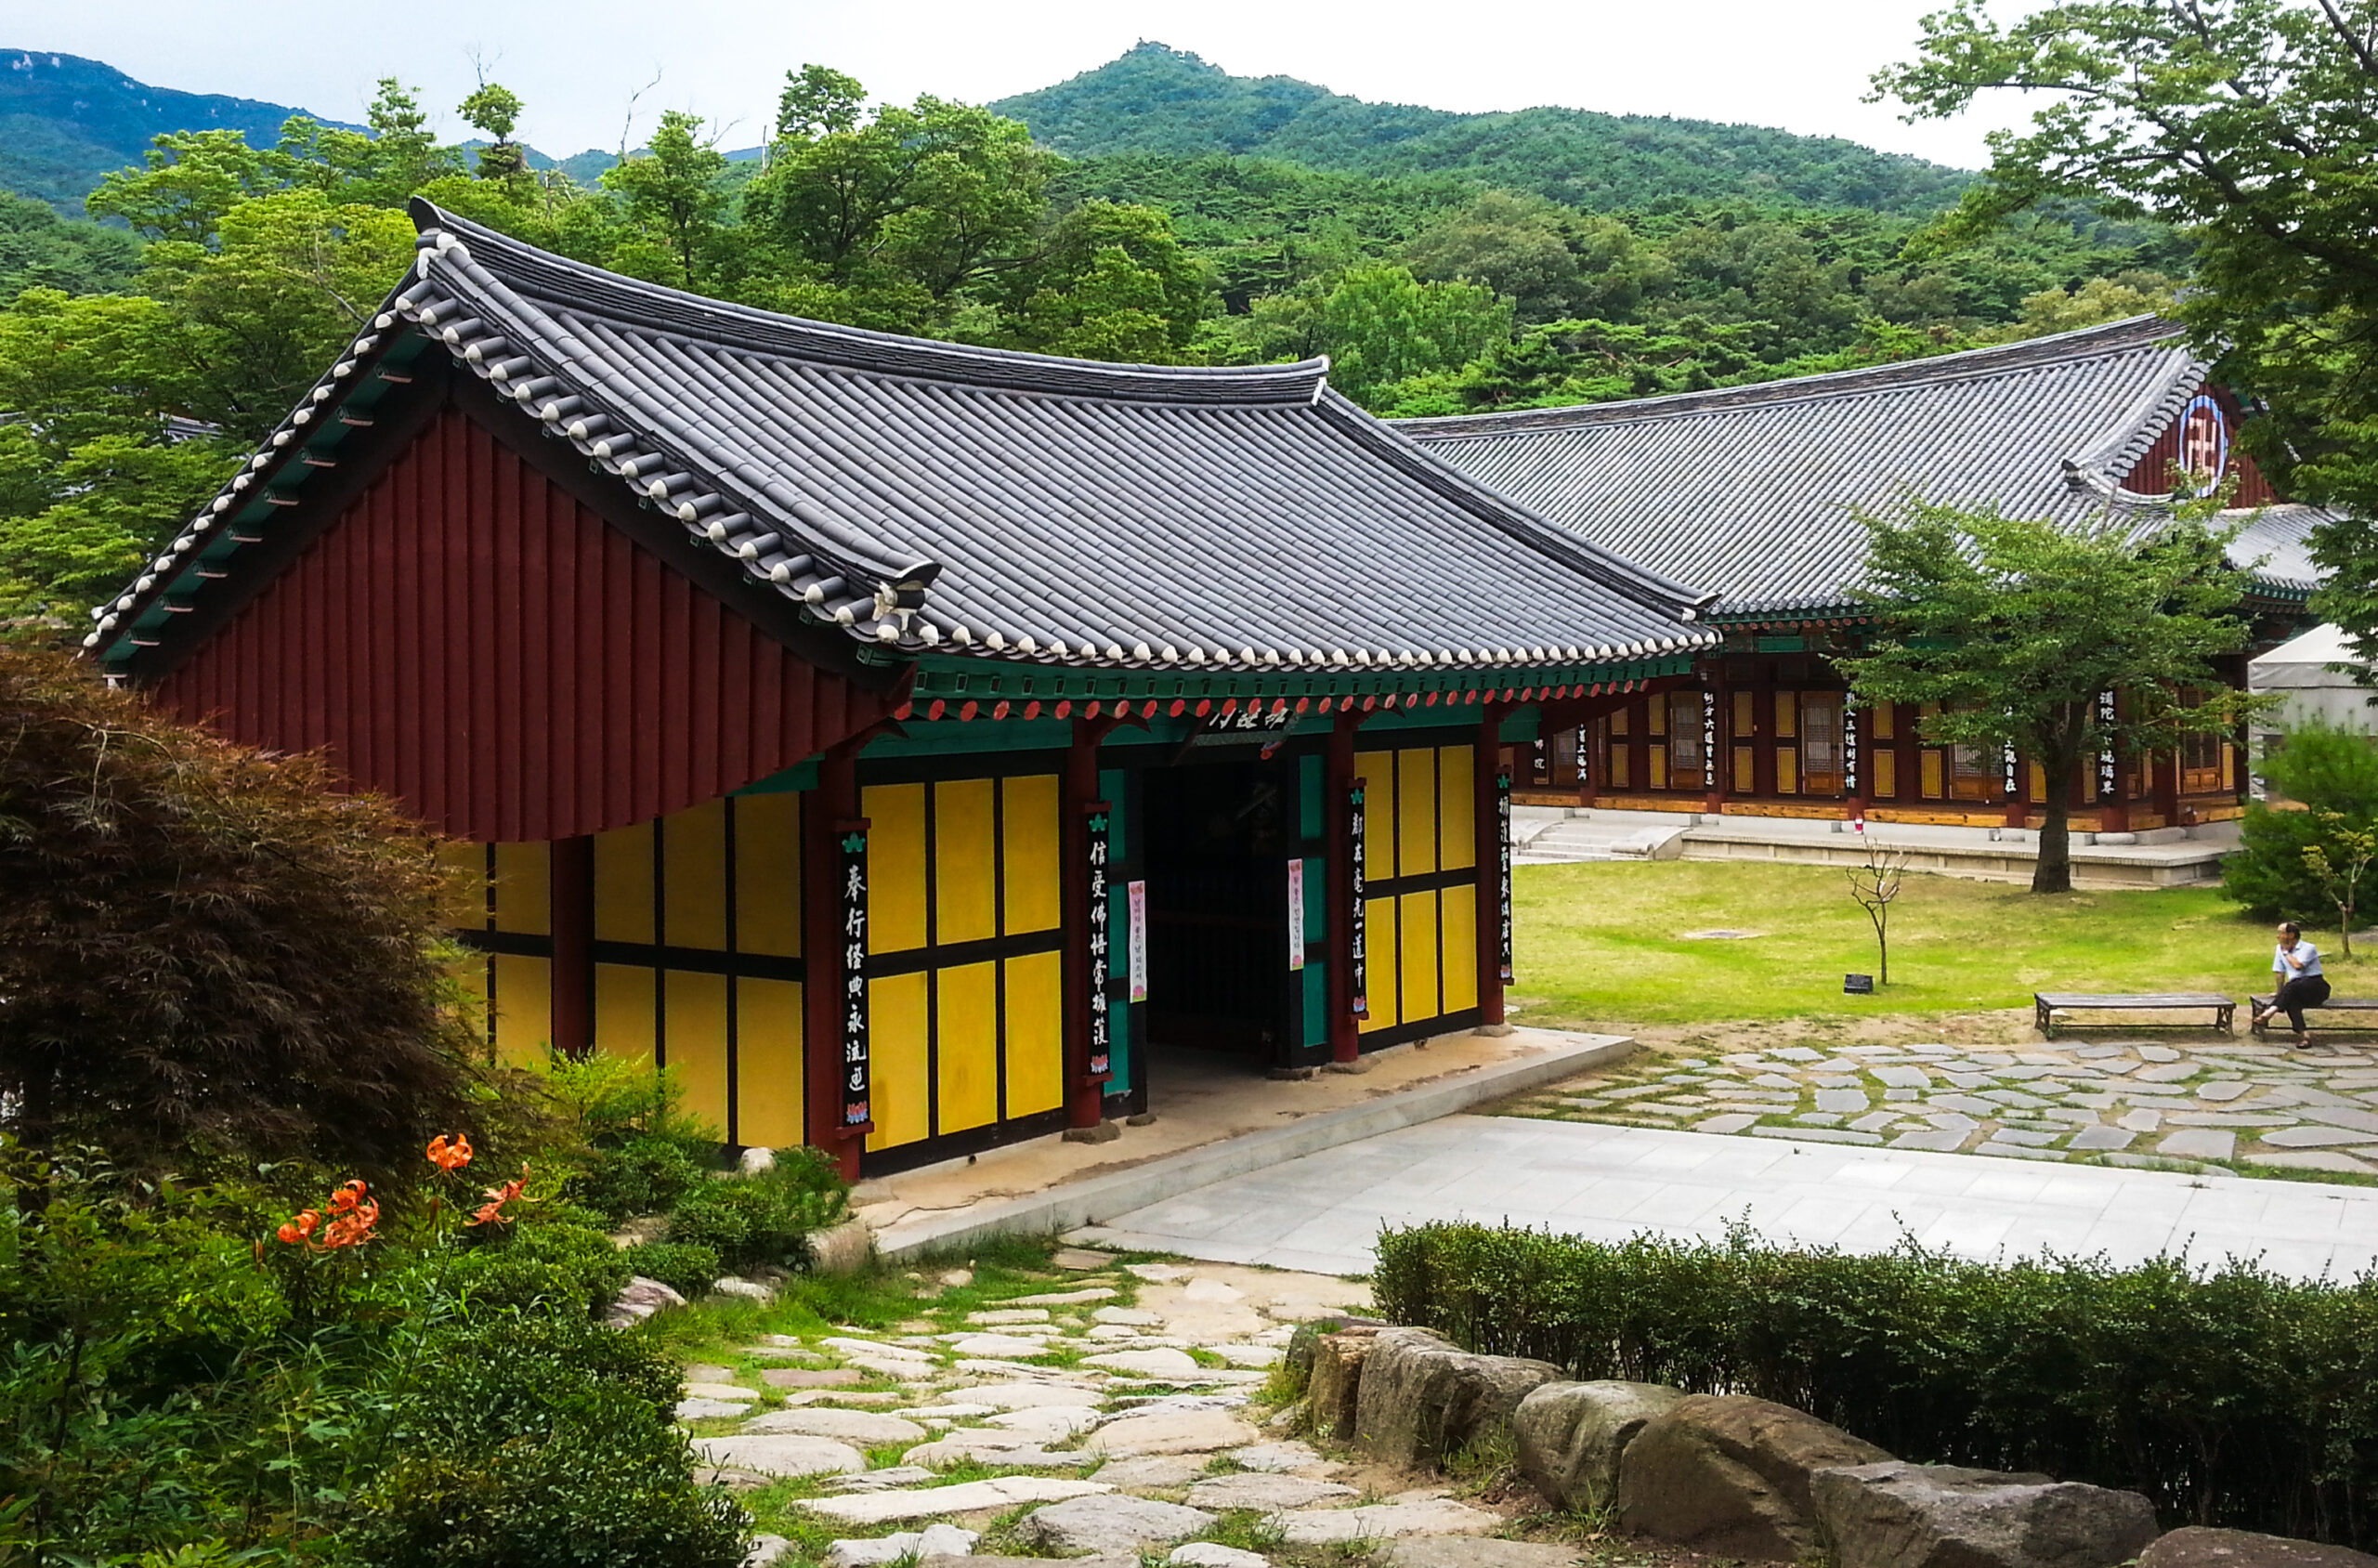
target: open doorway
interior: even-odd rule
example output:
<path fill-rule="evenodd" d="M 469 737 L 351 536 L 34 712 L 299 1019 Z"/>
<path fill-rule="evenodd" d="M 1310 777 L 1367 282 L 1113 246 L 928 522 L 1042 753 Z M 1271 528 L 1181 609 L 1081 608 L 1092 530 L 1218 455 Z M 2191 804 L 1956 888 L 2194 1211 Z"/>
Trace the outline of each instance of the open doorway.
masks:
<path fill-rule="evenodd" d="M 1189 1051 L 1234 1058 L 1257 1070 L 1286 1063 L 1297 1014 L 1287 962 L 1287 860 L 1297 852 L 1293 764 L 1235 759 L 1151 769 L 1144 777 L 1149 923 L 1148 1041 L 1159 1051 Z"/>

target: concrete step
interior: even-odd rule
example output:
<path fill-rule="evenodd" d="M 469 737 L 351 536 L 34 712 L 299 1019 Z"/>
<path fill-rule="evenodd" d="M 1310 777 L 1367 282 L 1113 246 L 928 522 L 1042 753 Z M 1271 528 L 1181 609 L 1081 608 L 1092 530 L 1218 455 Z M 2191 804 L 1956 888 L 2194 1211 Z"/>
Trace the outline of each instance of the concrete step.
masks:
<path fill-rule="evenodd" d="M 1514 832 L 1514 861 L 1524 864 L 1552 864 L 1616 859 L 1672 859 L 1679 857 L 1685 827 L 1679 822 L 1631 822 L 1622 818 L 1576 817 L 1537 827 L 1522 843 Z"/>

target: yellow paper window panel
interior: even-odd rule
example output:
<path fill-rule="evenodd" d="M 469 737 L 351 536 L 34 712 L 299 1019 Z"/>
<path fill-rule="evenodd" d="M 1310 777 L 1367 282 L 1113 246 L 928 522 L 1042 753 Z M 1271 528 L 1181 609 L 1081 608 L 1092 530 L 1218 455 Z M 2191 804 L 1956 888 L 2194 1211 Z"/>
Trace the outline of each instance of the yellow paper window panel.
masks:
<path fill-rule="evenodd" d="M 920 972 L 869 981 L 870 1103 L 875 1130 L 868 1137 L 867 1149 L 876 1151 L 920 1141 L 931 1135 L 928 1028 L 929 974 Z"/>
<path fill-rule="evenodd" d="M 1476 865 L 1476 839 L 1475 749 L 1469 745 L 1440 748 L 1436 757 L 1439 797 L 1438 837 L 1440 869 L 1446 870 L 1467 869 Z"/>
<path fill-rule="evenodd" d="M 1773 693 L 1774 713 L 1774 734 L 1778 738 L 1788 739 L 1797 738 L 1798 693 L 1791 691 L 1778 691 Z"/>
<path fill-rule="evenodd" d="M 806 1142 L 803 987 L 797 982 L 739 977 L 734 987 L 737 1024 L 737 1141 L 747 1145 L 787 1147 Z"/>
<path fill-rule="evenodd" d="M 1650 788 L 1654 791 L 1665 790 L 1669 787 L 1668 748 L 1662 744 L 1653 744 L 1649 749 Z"/>
<path fill-rule="evenodd" d="M 648 945 L 655 942 L 654 825 L 650 821 L 595 834 L 593 848 L 594 884 L 594 934 L 596 940 Z"/>
<path fill-rule="evenodd" d="M 1871 738 L 1877 741 L 1889 741 L 1897 738 L 1896 719 L 1896 705 L 1888 703 L 1883 703 L 1867 710 Z"/>
<path fill-rule="evenodd" d="M 2046 776 L 2044 768 L 2038 763 L 2028 763 L 2025 769 L 2027 786 L 2026 798 L 2030 804 L 2045 804 L 2046 799 Z"/>
<path fill-rule="evenodd" d="M 494 844 L 493 925 L 498 932 L 542 936 L 551 934 L 551 892 L 550 846 L 540 842 Z"/>
<path fill-rule="evenodd" d="M 1431 749 L 1410 749 L 1396 752 L 1397 857 L 1398 876 L 1422 875 L 1437 870 L 1436 840 L 1438 793 L 1435 751 Z"/>
<path fill-rule="evenodd" d="M 1405 1025 L 1442 1015 L 1445 1010 L 1440 989 L 1438 895 L 1434 891 L 1404 895 L 1399 901 L 1399 1011 Z"/>
<path fill-rule="evenodd" d="M 1896 775 L 1897 755 L 1894 751 L 1886 750 L 1872 753 L 1870 764 L 1874 792 L 1877 797 L 1888 799 L 1898 797 L 1898 785 Z"/>
<path fill-rule="evenodd" d="M 726 849 L 727 803 L 722 798 L 665 817 L 660 824 L 661 865 L 663 882 L 662 936 L 668 946 L 722 951 L 727 947 Z"/>
<path fill-rule="evenodd" d="M 1629 706 L 1622 705 L 1608 715 L 1609 733 L 1615 737 L 1627 737 L 1629 733 Z"/>
<path fill-rule="evenodd" d="M 995 780 L 984 778 L 943 782 L 934 785 L 933 876 L 934 881 L 935 921 L 933 936 L 937 944 L 979 941 L 998 934 L 998 847 L 994 835 Z"/>
<path fill-rule="evenodd" d="M 2234 745 L 2224 741 L 2220 754 L 2220 788 L 2225 792 L 2234 792 L 2236 789 L 2237 750 Z"/>
<path fill-rule="evenodd" d="M 1059 1109 L 1064 1100 L 1061 954 L 1053 951 L 1019 956 L 1003 960 L 1007 1115 L 1014 1118 Z"/>
<path fill-rule="evenodd" d="M 1924 799 L 1942 799 L 1944 794 L 1944 763 L 1942 751 L 1936 748 L 1927 748 L 1921 753 L 1920 773 L 1921 793 Z"/>
<path fill-rule="evenodd" d="M 1756 788 L 1756 754 L 1753 746 L 1744 745 L 1732 748 L 1731 777 L 1731 789 L 1737 794 L 1752 794 Z"/>
<path fill-rule="evenodd" d="M 1756 731 L 1756 693 L 1746 690 L 1736 690 L 1731 694 L 1731 734 L 1735 738 L 1748 739 Z"/>
<path fill-rule="evenodd" d="M 437 850 L 438 865 L 448 874 L 446 919 L 448 925 L 462 929 L 484 929 L 488 919 L 489 891 L 486 845 L 449 842 Z"/>
<path fill-rule="evenodd" d="M 1015 934 L 1057 929 L 1062 921 L 1059 777 L 1050 774 L 1010 777 L 1001 781 L 1002 865 L 1005 934 Z"/>
<path fill-rule="evenodd" d="M 1607 773 L 1609 786 L 1614 790 L 1624 791 L 1632 787 L 1630 777 L 1632 747 L 1625 741 L 1623 734 L 1609 747 Z"/>
<path fill-rule="evenodd" d="M 736 947 L 742 952 L 773 957 L 798 957 L 801 953 L 801 797 L 793 792 L 738 797 L 734 804 Z"/>
<path fill-rule="evenodd" d="M 1787 745 L 1777 745 L 1774 755 L 1775 786 L 1778 792 L 1787 794 L 1798 792 L 1797 770 L 1798 757 L 1797 748 Z"/>
<path fill-rule="evenodd" d="M 1478 934 L 1476 921 L 1477 898 L 1474 885 L 1444 889 L 1440 902 L 1443 1006 L 1446 1013 L 1459 1012 L 1478 1006 Z"/>
<path fill-rule="evenodd" d="M 1666 699 L 1650 699 L 1645 702 L 1648 722 L 1647 732 L 1652 737 L 1661 737 L 1667 734 L 1667 718 Z"/>
<path fill-rule="evenodd" d="M 1393 1026 L 1401 1021 L 1399 1000 L 1397 900 L 1392 897 L 1365 900 L 1367 1015 L 1361 1026 L 1362 1033 L 1373 1032 Z"/>
<path fill-rule="evenodd" d="M 862 791 L 861 811 L 870 823 L 868 845 L 869 951 L 874 953 L 907 951 L 924 946 L 927 940 L 925 814 L 928 786 L 917 784 L 870 786 Z"/>
<path fill-rule="evenodd" d="M 515 1066 L 532 1066 L 543 1063 L 549 1055 L 551 1038 L 552 963 L 548 958 L 497 953 L 488 967 L 492 981 L 489 1000 L 493 1053 L 498 1063 Z"/>
<path fill-rule="evenodd" d="M 986 1126 L 999 1119 L 999 1050 L 1000 1018 L 998 965 L 992 961 L 942 969 L 934 973 L 935 1066 L 937 1097 L 936 1135 Z"/>
<path fill-rule="evenodd" d="M 672 970 L 665 973 L 660 989 L 664 1029 L 661 1039 L 666 1064 L 678 1078 L 685 1092 L 684 1108 L 725 1135 L 728 1126 L 726 1043 L 728 979 L 725 974 Z"/>
<path fill-rule="evenodd" d="M 1389 751 L 1359 751 L 1354 758 L 1353 772 L 1365 788 L 1365 875 L 1368 882 L 1385 881 L 1397 875 L 1397 799 L 1395 780 L 1395 753 Z"/>

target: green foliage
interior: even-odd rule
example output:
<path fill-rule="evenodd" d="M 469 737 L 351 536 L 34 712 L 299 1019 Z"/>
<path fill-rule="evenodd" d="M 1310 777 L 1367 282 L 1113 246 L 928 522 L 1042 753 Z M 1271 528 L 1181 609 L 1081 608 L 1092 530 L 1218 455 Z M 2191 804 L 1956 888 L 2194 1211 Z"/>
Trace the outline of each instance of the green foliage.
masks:
<path fill-rule="evenodd" d="M 2366 216 L 2378 195 L 2378 119 L 2369 112 L 2378 0 L 2325 0 L 2318 7 L 2273 0 L 2101 0 L 2054 6 L 2002 26 L 1974 0 L 1959 0 L 1927 19 L 1918 59 L 1878 73 L 1875 85 L 1924 118 L 1955 115 L 1986 91 L 2012 88 L 2045 98 L 2027 132 L 1994 136 L 1988 181 L 1968 193 L 1951 229 L 1970 234 L 2046 195 L 2187 227 L 2200 250 L 2199 284 L 2179 308 L 2205 343 L 2224 346 L 2230 375 L 2267 401 L 2244 432 L 2247 442 L 2292 496 L 2341 510 L 2315 537 L 2315 555 L 2332 575 L 2311 608 L 2353 633 L 2365 661 L 2378 643 L 2378 386 L 2368 374 L 2371 334 L 2378 330 L 2378 242 Z"/>
<path fill-rule="evenodd" d="M 453 1006 L 442 961 L 446 884 L 419 830 L 385 805 L 334 793 L 328 765 L 320 756 L 269 757 L 161 716 L 132 692 L 109 689 L 91 667 L 54 652 L 0 643 L 0 1085 L 14 1132 L 35 1148 L 75 1139 L 106 1147 L 126 1164 L 181 1164 L 202 1149 L 231 1147 L 251 1159 L 314 1156 L 378 1175 L 412 1164 L 430 1132 L 462 1124 L 474 1039 Z"/>
<path fill-rule="evenodd" d="M 406 1568 L 435 1557 L 490 1564 L 652 1561 L 691 1568 L 732 1568 L 749 1522 L 721 1494 L 697 1485 L 690 1454 L 670 1419 L 680 1372 L 653 1337 L 601 1327 L 587 1313 L 598 1281 L 625 1277 L 619 1256 L 599 1235 L 548 1223 L 534 1205 L 512 1226 L 458 1228 L 451 1204 L 430 1211 L 421 1192 L 390 1186 L 379 1237 L 326 1252 L 277 1240 L 271 1230 L 283 1207 L 260 1192 L 131 1183 L 91 1156 L 35 1163 L 0 1144 L 0 1561 L 33 1563 L 339 1563 Z M 268 1172 L 308 1198 L 321 1188 L 306 1171 Z"/>
<path fill-rule="evenodd" d="M 673 1241 L 641 1243 L 622 1249 L 620 1255 L 631 1274 L 660 1281 L 692 1300 L 706 1294 L 725 1270 L 717 1250 L 708 1246 Z"/>
<path fill-rule="evenodd" d="M 569 1179 L 568 1196 L 616 1223 L 636 1216 L 668 1212 L 708 1179 L 704 1167 L 697 1162 L 681 1141 L 645 1135 L 613 1148 L 596 1147 L 588 1156 L 583 1169 Z"/>
<path fill-rule="evenodd" d="M 1352 269 L 1315 303 L 1310 320 L 1311 349 L 1330 356 L 1332 385 L 1358 402 L 1370 402 L 1393 383 L 1461 366 L 1509 336 L 1511 305 L 1483 287 L 1456 282 L 1420 282 L 1402 267 L 1377 266 Z"/>
<path fill-rule="evenodd" d="M 1843 141 L 1741 125 L 1545 108 L 1491 114 L 1460 114 L 1412 106 L 1366 103 L 1288 77 L 1233 77 L 1191 53 L 1144 42 L 1112 62 L 1055 85 L 999 101 L 991 109 L 1028 123 L 1038 139 L 1069 155 L 1249 153 L 1351 173 L 1450 173 L 1593 211 L 1637 205 L 1663 196 L 1710 198 L 1778 190 L 1795 201 L 1923 213 L 1953 199 L 1969 176 L 1914 159 L 1880 153 Z"/>
<path fill-rule="evenodd" d="M 474 1308 L 547 1308 L 560 1313 L 591 1317 L 638 1272 L 604 1233 L 575 1223 L 545 1222 L 485 1226 L 483 1243 L 456 1256 L 447 1281 L 450 1289 Z"/>
<path fill-rule="evenodd" d="M 2241 1260 L 2206 1270 L 2166 1257 L 2124 1269 L 2096 1260 L 2047 1258 L 2006 1264 L 1969 1261 L 1909 1242 L 1881 1255 L 1766 1248 L 1740 1231 L 1721 1245 L 1640 1236 L 1618 1244 L 1465 1223 L 1385 1231 L 1378 1243 L 1373 1299 L 1390 1320 L 1438 1328 L 1472 1351 L 1549 1359 L 1581 1379 L 1624 1379 L 1764 1397 L 1800 1407 L 1909 1459 L 2022 1470 L 2147 1492 L 2165 1519 L 2369 1545 L 2378 1484 L 2378 1429 L 2367 1395 L 2378 1365 L 2378 1277 L 2302 1285 Z"/>
<path fill-rule="evenodd" d="M 12 299 L 27 288 L 46 288 L 72 295 L 117 292 L 128 286 L 141 248 L 138 240 L 122 230 L 90 223 L 69 222 L 46 204 L 0 189 L 0 303 Z"/>
<path fill-rule="evenodd" d="M 603 187 L 619 198 L 623 217 L 647 246 L 659 249 L 677 274 L 665 280 L 689 290 L 698 287 L 698 263 L 714 241 L 728 202 L 721 182 L 727 162 L 712 140 L 702 139 L 703 121 L 683 111 L 666 111 L 648 148 L 604 172 Z M 630 262 L 622 269 L 650 274 Z"/>
<path fill-rule="evenodd" d="M 2084 759 L 2108 750 L 2132 756 L 2186 735 L 2232 732 L 2257 702 L 2229 687 L 2214 660 L 2244 647 L 2248 628 L 2237 614 L 2243 577 L 2223 560 L 2224 537 L 2202 526 L 2203 505 L 2185 508 L 2143 542 L 2133 521 L 2109 517 L 2082 529 L 1910 500 L 1896 516 L 1870 517 L 1866 597 L 1880 623 L 1868 653 L 1842 662 L 1861 701 L 1936 705 L 1921 724 L 1927 741 L 1998 749 L 2010 744 L 2042 767 L 2048 790 L 2033 891 L 2065 893 L 2071 888 L 2067 826 L 2071 784 Z M 2097 700 L 2105 691 L 2122 695 L 2118 712 L 2106 716 Z"/>
<path fill-rule="evenodd" d="M 705 1183 L 681 1199 L 670 1213 L 669 1240 L 683 1246 L 708 1248 L 725 1268 L 775 1267 L 797 1268 L 807 1262 L 806 1237 L 811 1232 L 830 1226 L 847 1216 L 846 1188 L 837 1170 L 814 1150 L 804 1149 L 780 1151 L 773 1169 Z"/>
<path fill-rule="evenodd" d="M 2223 861 L 2223 892 L 2259 918 L 2317 923 L 2334 912 L 2305 856 L 2322 837 L 2324 817 L 2332 817 L 2353 830 L 2378 826 L 2378 747 L 2368 733 L 2336 726 L 2317 717 L 2287 733 L 2283 744 L 2267 754 L 2256 768 L 2274 792 L 2301 810 L 2250 801 L 2242 825 L 2241 850 Z"/>

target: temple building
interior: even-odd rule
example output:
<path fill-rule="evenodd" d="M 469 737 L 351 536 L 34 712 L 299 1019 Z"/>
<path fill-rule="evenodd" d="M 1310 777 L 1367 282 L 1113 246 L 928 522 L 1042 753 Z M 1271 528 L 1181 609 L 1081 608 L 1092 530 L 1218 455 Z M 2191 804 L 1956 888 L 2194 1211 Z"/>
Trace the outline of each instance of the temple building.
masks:
<path fill-rule="evenodd" d="M 2021 343 L 1832 374 L 1627 402 L 1401 422 L 1430 452 L 1594 543 L 1661 574 L 1719 594 L 1710 618 L 1725 637 L 1688 678 L 1610 699 L 1606 712 L 1509 751 L 1522 800 L 1603 808 L 1993 826 L 2036 823 L 2046 794 L 2041 769 L 2019 755 L 1924 743 L 1914 708 L 1856 705 L 1834 657 L 1859 650 L 1872 625 L 1872 608 L 1858 598 L 1869 516 L 1913 498 L 2080 526 L 2110 514 L 2144 529 L 2168 515 L 2174 496 L 2232 483 L 2233 562 L 2250 572 L 2254 643 L 2233 660 L 2241 687 L 2248 658 L 2303 630 L 2315 572 L 2302 540 L 2318 513 L 2281 502 L 2230 437 L 2242 410 L 2174 325 L 2149 316 Z M 2246 780 L 2240 740 L 2205 737 L 2167 754 L 2099 758 L 2074 781 L 2074 827 L 2115 833 L 2212 822 L 2239 815 Z"/>
<path fill-rule="evenodd" d="M 1504 751 L 1575 731 L 1613 701 L 1684 680 L 1717 646 L 1706 593 L 1638 568 L 1477 483 L 1329 390 L 1324 364 L 1182 370 L 1062 360 L 819 325 L 685 294 L 557 258 L 417 203 L 418 267 L 236 477 L 98 619 L 91 656 L 171 709 L 254 745 L 325 750 L 358 787 L 385 793 L 452 839 L 496 1055 L 599 1050 L 678 1069 L 692 1107 L 737 1144 L 817 1143 L 856 1170 L 891 1170 L 1161 1104 L 1167 1052 L 1214 1052 L 1262 1071 L 1353 1061 L 1364 1050 L 1499 1022 L 1511 947 Z"/>

